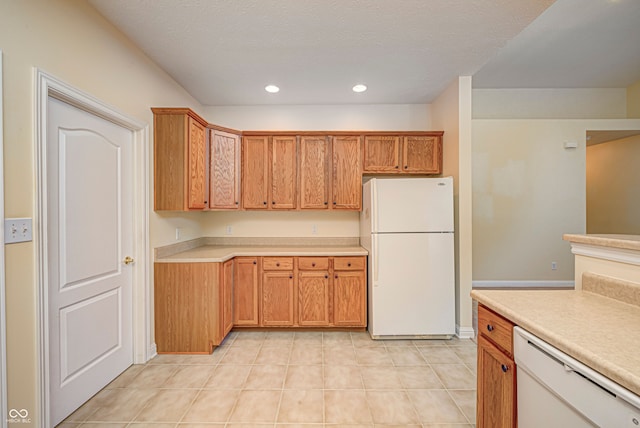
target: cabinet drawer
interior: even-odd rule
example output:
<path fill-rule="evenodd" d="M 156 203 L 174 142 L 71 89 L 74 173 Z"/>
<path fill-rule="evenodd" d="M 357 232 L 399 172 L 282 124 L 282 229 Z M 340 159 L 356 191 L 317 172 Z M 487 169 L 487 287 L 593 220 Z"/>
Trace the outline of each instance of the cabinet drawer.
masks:
<path fill-rule="evenodd" d="M 364 270 L 366 267 L 365 257 L 334 257 L 334 270 Z"/>
<path fill-rule="evenodd" d="M 329 257 L 299 257 L 298 262 L 298 268 L 301 270 L 328 270 L 329 266 Z"/>
<path fill-rule="evenodd" d="M 480 305 L 478 307 L 478 325 L 479 333 L 488 338 L 505 351 L 511 355 L 513 355 L 513 330 L 514 324 L 484 307 Z"/>
<path fill-rule="evenodd" d="M 263 257 L 263 270 L 293 270 L 294 266 L 294 257 Z"/>

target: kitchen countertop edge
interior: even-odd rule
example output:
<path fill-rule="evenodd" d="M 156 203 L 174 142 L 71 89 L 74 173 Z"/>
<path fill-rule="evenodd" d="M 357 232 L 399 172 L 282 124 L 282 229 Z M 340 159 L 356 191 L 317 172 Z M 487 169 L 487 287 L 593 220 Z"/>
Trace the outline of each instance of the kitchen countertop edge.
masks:
<path fill-rule="evenodd" d="M 542 321 L 533 320 L 531 316 L 524 315 L 518 310 L 513 309 L 508 303 L 503 302 L 500 295 L 492 293 L 499 290 L 472 290 L 471 297 L 484 306 L 505 317 L 515 324 L 605 376 L 636 394 L 640 396 L 640 367 L 634 367 L 633 371 L 622 365 L 591 350 L 582 338 L 582 334 L 578 332 L 575 339 L 559 333 Z M 626 309 L 640 313 L 640 309 L 632 305 L 614 301 L 609 298 L 588 292 L 569 290 L 546 291 L 546 293 L 560 293 L 588 300 L 592 303 L 601 302 L 608 305 L 625 305 Z M 629 326 L 623 326 L 618 333 L 621 341 L 628 340 Z M 536 305 L 528 294 L 526 300 L 529 305 L 535 306 L 538 312 L 543 304 L 541 298 L 540 307 Z M 587 316 L 592 314 L 585 314 L 585 321 Z M 579 343 L 581 338 L 583 343 Z"/>

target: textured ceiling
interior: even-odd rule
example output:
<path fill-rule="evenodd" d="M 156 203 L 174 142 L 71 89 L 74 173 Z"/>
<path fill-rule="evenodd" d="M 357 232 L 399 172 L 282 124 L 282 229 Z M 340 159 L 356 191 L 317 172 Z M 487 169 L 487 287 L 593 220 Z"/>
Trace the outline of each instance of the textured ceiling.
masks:
<path fill-rule="evenodd" d="M 624 88 L 640 80 L 640 0 L 558 0 L 520 34 L 516 37 L 479 71 L 473 77 L 473 87 L 492 88 Z"/>
<path fill-rule="evenodd" d="M 472 75 L 551 4 L 552 0 L 183 0 L 88 0 L 93 6 L 204 105 L 309 104 L 359 104 L 430 103 L 458 75 Z M 364 93 L 356 94 L 350 90 L 355 83 L 365 83 L 370 89 Z M 282 90 L 277 94 L 268 94 L 263 89 L 266 84 L 277 84 Z"/>

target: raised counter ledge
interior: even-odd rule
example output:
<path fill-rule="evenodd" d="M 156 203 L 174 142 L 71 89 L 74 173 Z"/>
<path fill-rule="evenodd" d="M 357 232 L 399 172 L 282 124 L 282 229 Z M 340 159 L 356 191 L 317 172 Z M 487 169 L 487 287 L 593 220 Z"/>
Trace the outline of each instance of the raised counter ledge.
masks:
<path fill-rule="evenodd" d="M 575 243 L 597 246 L 630 250 L 635 250 L 640 251 L 640 235 L 602 234 L 564 234 L 563 239 L 570 242 Z"/>
<path fill-rule="evenodd" d="M 220 262 L 239 256 L 341 256 L 365 256 L 369 253 L 362 247 L 358 245 L 358 238 L 222 238 L 199 238 L 194 240 L 155 249 L 155 262 L 162 263 Z"/>
<path fill-rule="evenodd" d="M 473 290 L 470 297 L 545 341 L 635 393 L 640 395 L 640 330 L 640 307 L 625 303 L 587 291 L 565 290 Z"/>

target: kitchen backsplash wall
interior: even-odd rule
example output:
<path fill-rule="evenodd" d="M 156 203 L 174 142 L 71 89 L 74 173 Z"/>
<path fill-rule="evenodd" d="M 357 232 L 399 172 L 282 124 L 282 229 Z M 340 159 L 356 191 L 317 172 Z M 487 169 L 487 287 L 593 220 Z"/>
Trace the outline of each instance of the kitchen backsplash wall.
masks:
<path fill-rule="evenodd" d="M 205 217 L 201 223 L 203 236 L 221 237 L 225 236 L 248 237 L 359 237 L 359 212 L 303 212 L 299 211 L 285 212 L 245 212 L 209 212 L 200 214 Z"/>

